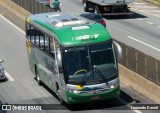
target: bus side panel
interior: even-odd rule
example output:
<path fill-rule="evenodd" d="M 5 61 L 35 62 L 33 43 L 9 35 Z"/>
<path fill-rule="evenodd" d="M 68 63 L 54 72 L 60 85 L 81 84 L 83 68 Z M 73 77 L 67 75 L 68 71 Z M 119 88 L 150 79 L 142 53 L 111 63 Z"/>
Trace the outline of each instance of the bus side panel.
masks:
<path fill-rule="evenodd" d="M 35 66 L 36 66 L 36 70 L 38 75 L 43 83 L 49 87 L 49 88 L 55 92 L 56 92 L 56 87 L 55 83 L 56 83 L 58 77 L 58 73 L 56 67 L 57 69 L 56 65 L 55 60 L 56 59 L 52 58 L 45 53 L 43 52 L 45 51 L 41 50 L 38 48 L 32 45 L 32 46 L 28 48 L 29 44 L 27 43 L 28 56 L 29 60 L 30 68 L 33 73 L 36 74 L 35 70 Z M 30 48 L 31 50 L 31 51 L 29 50 Z"/>
<path fill-rule="evenodd" d="M 64 77 L 63 79 L 64 75 L 61 73 L 60 72 L 59 78 L 59 82 L 58 82 L 60 87 L 61 97 L 67 104 L 68 102 L 68 97 L 66 93 L 66 83 L 64 81 Z"/>
<path fill-rule="evenodd" d="M 30 68 L 33 73 L 36 74 L 35 71 L 35 65 L 33 64 L 36 64 L 36 60 L 34 56 L 34 51 L 33 53 L 34 49 L 34 48 L 32 44 L 30 44 L 32 43 L 27 40 L 26 43 L 27 51 L 28 55 L 29 63 Z"/>
<path fill-rule="evenodd" d="M 52 77 L 56 75 L 55 71 L 54 70 L 54 65 L 55 63 L 53 58 L 52 58 L 42 50 L 36 49 L 35 52 L 36 50 L 35 60 L 36 58 L 37 62 L 36 64 L 38 69 L 40 73 L 39 74 L 40 78 L 47 86 L 53 90 L 54 89 L 56 89 L 52 87 L 54 86 L 51 87 L 51 84 L 55 83 L 55 80 L 51 80 Z"/>

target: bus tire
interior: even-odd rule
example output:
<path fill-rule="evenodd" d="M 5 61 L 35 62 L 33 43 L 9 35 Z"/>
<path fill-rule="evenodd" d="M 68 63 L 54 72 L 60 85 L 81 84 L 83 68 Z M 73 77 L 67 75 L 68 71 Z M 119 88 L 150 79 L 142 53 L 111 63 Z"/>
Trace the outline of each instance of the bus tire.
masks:
<path fill-rule="evenodd" d="M 96 14 L 100 14 L 100 11 L 98 6 L 96 4 L 94 10 L 94 11 Z"/>
<path fill-rule="evenodd" d="M 57 94 L 58 99 L 63 106 L 65 103 L 63 99 L 62 100 L 59 87 L 56 82 L 56 88 L 57 86 L 56 92 L 56 96 Z"/>
<path fill-rule="evenodd" d="M 85 5 L 84 10 L 85 12 L 89 12 L 89 8 L 86 6 Z"/>

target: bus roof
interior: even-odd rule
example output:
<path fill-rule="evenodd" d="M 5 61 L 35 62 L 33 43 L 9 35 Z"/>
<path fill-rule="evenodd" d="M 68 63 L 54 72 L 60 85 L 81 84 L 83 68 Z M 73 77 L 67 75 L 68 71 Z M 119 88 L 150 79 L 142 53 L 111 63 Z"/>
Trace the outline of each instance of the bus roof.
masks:
<path fill-rule="evenodd" d="M 79 16 L 76 16 L 71 14 L 59 12 L 50 12 L 48 13 L 44 13 L 32 15 L 28 16 L 26 20 L 29 24 L 30 23 L 39 29 L 43 31 L 48 33 L 50 35 L 56 37 L 60 44 L 64 46 L 69 46 L 94 43 L 101 42 L 103 42 L 107 40 L 111 39 L 111 37 L 107 30 L 102 25 Z"/>

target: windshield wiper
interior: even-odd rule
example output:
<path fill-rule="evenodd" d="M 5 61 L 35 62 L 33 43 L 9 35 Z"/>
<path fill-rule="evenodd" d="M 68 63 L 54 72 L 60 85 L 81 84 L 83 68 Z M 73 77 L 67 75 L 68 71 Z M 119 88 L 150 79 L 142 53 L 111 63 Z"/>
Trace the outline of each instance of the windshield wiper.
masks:
<path fill-rule="evenodd" d="M 93 72 L 92 70 L 93 78 L 94 79 L 95 79 L 95 75 L 97 72 L 101 73 L 97 75 L 101 76 L 99 77 L 102 78 L 103 82 L 106 82 L 105 76 L 98 67 L 97 65 L 93 65 L 92 68 Z"/>
<path fill-rule="evenodd" d="M 81 85 L 84 86 L 86 82 L 86 79 L 87 73 L 88 72 L 84 73 L 84 75 L 81 80 Z"/>
<path fill-rule="evenodd" d="M 88 72 L 90 72 L 90 76 L 89 74 L 90 77 L 92 74 L 93 79 L 92 77 L 93 81 L 95 77 L 95 71 L 97 67 L 98 66 L 94 65 L 90 67 Z M 84 78 L 83 76 L 81 81 L 82 85 L 81 83 L 82 86 L 85 85 L 86 81 L 87 76 L 86 78 L 87 74 L 87 73 L 84 73 Z"/>

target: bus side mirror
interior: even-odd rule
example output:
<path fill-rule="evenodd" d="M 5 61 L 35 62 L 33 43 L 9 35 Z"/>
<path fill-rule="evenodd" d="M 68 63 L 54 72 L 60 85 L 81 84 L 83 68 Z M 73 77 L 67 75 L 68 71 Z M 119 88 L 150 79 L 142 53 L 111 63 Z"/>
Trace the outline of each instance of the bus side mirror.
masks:
<path fill-rule="evenodd" d="M 62 58 L 60 48 L 58 48 L 57 51 L 57 61 L 59 69 L 62 69 Z"/>
<path fill-rule="evenodd" d="M 116 58 L 117 56 L 119 60 L 122 60 L 123 58 L 123 52 L 121 47 L 117 42 L 113 41 L 114 46 L 116 54 Z"/>

